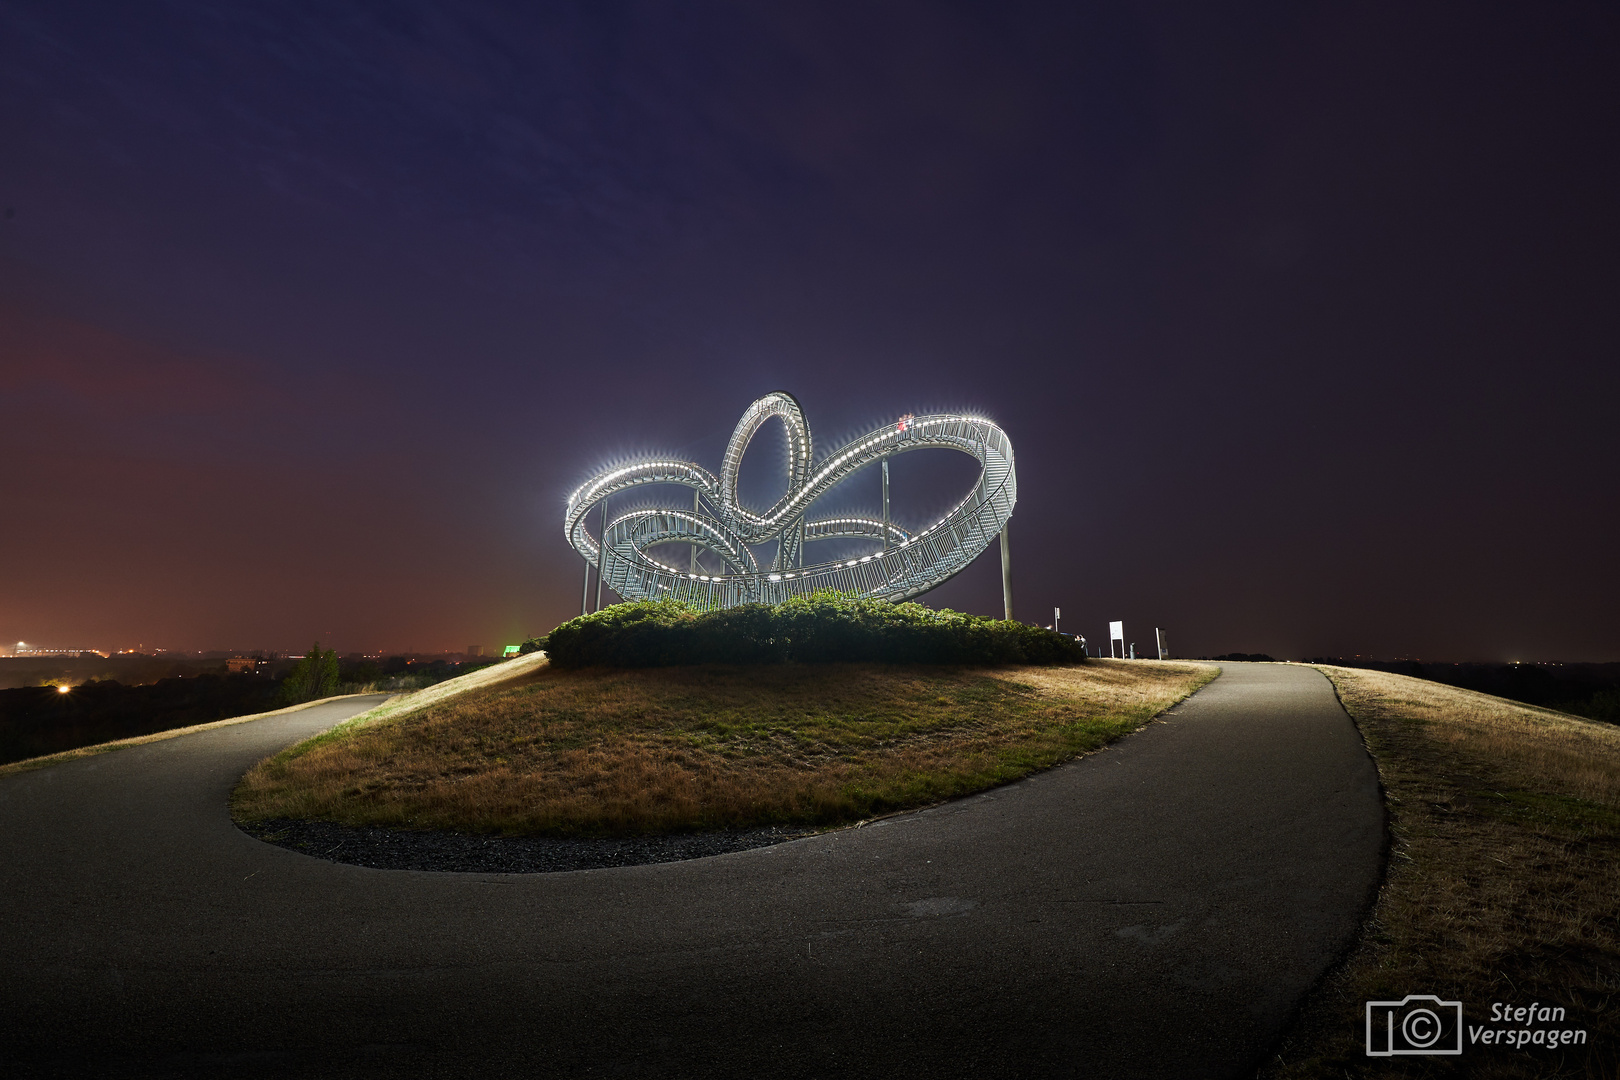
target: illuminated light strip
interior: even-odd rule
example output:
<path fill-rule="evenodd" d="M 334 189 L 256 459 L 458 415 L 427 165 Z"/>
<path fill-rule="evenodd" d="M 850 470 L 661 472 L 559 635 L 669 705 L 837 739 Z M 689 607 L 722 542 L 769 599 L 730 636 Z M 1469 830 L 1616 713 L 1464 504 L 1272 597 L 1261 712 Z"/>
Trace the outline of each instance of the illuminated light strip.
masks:
<path fill-rule="evenodd" d="M 1010 518 L 1016 501 L 1016 481 L 1011 443 L 1000 428 L 982 417 L 951 414 L 907 418 L 845 444 L 810 476 L 811 438 L 798 403 L 787 394 L 770 394 L 749 406 L 732 437 L 719 478 L 694 463 L 660 460 L 626 463 L 594 478 L 570 494 L 564 529 L 572 546 L 593 565 L 603 562 L 606 584 L 627 599 L 648 598 L 658 590 L 715 604 L 713 594 L 678 590 L 719 585 L 728 589 L 718 603 L 775 602 L 800 593 L 792 582 L 815 576 L 818 585 L 870 596 L 913 597 L 929 590 L 960 571 L 985 549 Z M 866 518 L 804 519 L 805 508 L 857 470 L 896 454 L 924 448 L 947 448 L 974 456 L 982 465 L 979 480 L 952 512 L 914 536 L 892 523 Z M 783 419 L 789 434 L 789 490 L 762 516 L 737 505 L 735 490 L 740 461 L 754 434 L 772 417 Z M 652 483 L 686 485 L 707 497 L 715 516 L 674 508 L 651 508 L 623 515 L 609 525 L 606 553 L 586 529 L 587 516 L 601 500 L 630 487 Z M 784 573 L 797 554 L 801 524 L 804 542 L 844 537 L 877 539 L 887 534 L 900 542 L 882 553 L 850 561 L 824 563 Z M 694 575 L 647 556 L 645 548 L 664 543 L 694 543 L 722 557 L 728 574 Z M 779 538 L 778 565 L 762 570 L 749 546 Z M 915 543 L 949 526 L 952 536 L 951 550 L 940 553 L 931 541 L 919 559 Z"/>

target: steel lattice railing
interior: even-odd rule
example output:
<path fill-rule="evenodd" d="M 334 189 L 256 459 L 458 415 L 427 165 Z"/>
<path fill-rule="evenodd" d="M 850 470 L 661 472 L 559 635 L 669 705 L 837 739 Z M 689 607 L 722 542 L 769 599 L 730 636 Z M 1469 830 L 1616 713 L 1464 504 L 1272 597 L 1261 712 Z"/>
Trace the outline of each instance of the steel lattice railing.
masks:
<path fill-rule="evenodd" d="M 662 459 L 634 463 L 600 474 L 569 496 L 564 528 L 571 546 L 600 572 L 600 582 L 628 600 L 673 597 L 705 607 L 727 607 L 750 602 L 774 603 L 823 588 L 899 602 L 925 593 L 961 571 L 991 543 L 1010 520 L 1017 499 L 1012 445 L 1004 431 L 986 418 L 945 414 L 904 418 L 852 441 L 815 466 L 812 462 L 812 439 L 798 402 L 786 393 L 772 393 L 751 404 L 732 435 L 718 477 L 693 463 Z M 914 534 L 883 520 L 853 517 L 810 520 L 805 515 L 812 503 L 858 470 L 904 452 L 936 448 L 952 449 L 975 458 L 981 465 L 979 478 L 966 497 L 937 523 Z M 763 514 L 741 507 L 736 494 L 741 461 L 756 431 L 773 416 L 782 419 L 788 431 L 788 491 Z M 709 509 L 664 508 L 635 510 L 608 522 L 598 538 L 586 529 L 592 511 L 614 494 L 652 484 L 692 487 Z M 863 557 L 804 565 L 804 545 L 819 540 L 854 537 L 885 543 L 884 551 Z M 672 543 L 693 544 L 718 556 L 725 572 L 711 575 L 667 565 L 646 554 L 651 547 Z M 778 541 L 777 558 L 763 569 L 749 545 Z"/>

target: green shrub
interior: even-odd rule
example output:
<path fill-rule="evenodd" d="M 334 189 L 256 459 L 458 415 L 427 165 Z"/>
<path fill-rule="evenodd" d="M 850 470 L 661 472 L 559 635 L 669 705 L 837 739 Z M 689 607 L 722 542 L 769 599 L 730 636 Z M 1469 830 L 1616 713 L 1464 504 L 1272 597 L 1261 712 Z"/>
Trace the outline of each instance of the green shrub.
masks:
<path fill-rule="evenodd" d="M 335 650 L 322 650 L 316 641 L 304 658 L 282 678 L 278 694 L 278 702 L 283 705 L 292 705 L 335 695 L 339 690 L 340 668 Z"/>
<path fill-rule="evenodd" d="M 654 667 L 712 663 L 756 664 L 865 661 L 946 664 L 1058 664 L 1083 662 L 1086 654 L 1076 640 L 1043 628 L 907 603 L 856 599 L 826 590 L 775 605 L 753 604 L 706 612 L 673 599 L 625 603 L 564 623 L 541 640 L 551 662 L 561 667 Z"/>

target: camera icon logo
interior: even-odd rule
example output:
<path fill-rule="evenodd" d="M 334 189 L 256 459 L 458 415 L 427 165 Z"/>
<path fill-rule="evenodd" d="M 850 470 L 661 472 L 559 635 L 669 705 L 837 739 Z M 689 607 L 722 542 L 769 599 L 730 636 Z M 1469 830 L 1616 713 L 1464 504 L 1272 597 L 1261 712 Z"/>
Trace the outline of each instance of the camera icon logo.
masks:
<path fill-rule="evenodd" d="M 1372 1001 L 1366 1003 L 1366 1052 L 1368 1056 L 1426 1055 L 1461 1055 L 1463 1034 L 1462 1002 L 1444 1001 L 1432 995 L 1409 995 L 1399 1001 Z"/>

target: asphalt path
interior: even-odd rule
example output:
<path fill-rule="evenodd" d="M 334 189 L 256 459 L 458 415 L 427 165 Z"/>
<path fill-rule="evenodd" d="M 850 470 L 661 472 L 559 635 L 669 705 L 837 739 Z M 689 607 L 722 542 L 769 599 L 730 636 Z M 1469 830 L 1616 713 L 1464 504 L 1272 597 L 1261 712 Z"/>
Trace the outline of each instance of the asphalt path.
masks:
<path fill-rule="evenodd" d="M 229 789 L 253 762 L 368 705 L 354 699 L 0 778 L 0 1062 L 6 1075 L 215 1076 L 1199 1077 L 1251 1075 L 1301 997 L 1350 942 L 1380 878 L 1384 825 L 1374 766 L 1325 678 L 1309 668 L 1229 663 L 1220 678 L 1142 731 L 1102 752 L 979 796 L 861 828 L 692 862 L 526 876 L 376 870 L 330 862 L 258 842 L 234 828 L 225 809 Z"/>

